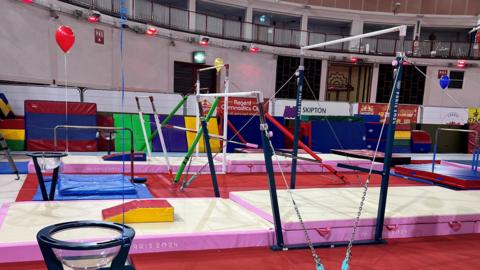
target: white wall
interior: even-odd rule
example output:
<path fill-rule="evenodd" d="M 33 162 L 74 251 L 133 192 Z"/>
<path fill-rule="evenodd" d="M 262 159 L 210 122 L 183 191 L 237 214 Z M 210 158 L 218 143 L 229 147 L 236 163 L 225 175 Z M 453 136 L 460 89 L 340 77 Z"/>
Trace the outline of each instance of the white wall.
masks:
<path fill-rule="evenodd" d="M 437 66 L 427 66 L 427 79 L 425 85 L 425 89 L 423 105 L 428 106 L 455 107 L 480 107 L 480 68 L 469 68 L 461 69 L 465 72 L 463 89 L 450 89 L 442 90 L 439 85 L 438 70 L 460 70 L 457 68 L 452 68 Z"/>
<path fill-rule="evenodd" d="M 0 1 L 0 9 L 2 13 L 0 20 L 0 42 L 0 80 L 53 84 L 54 79 L 59 84 L 64 84 L 65 78 L 64 54 L 56 45 L 54 34 L 59 25 L 71 25 L 76 37 L 76 42 L 67 57 L 67 73 L 68 85 L 102 89 L 119 89 L 121 85 L 120 72 L 120 30 L 105 24 L 92 24 L 61 13 L 58 20 L 51 19 L 47 10 L 31 5 L 25 5 L 20 1 Z M 274 94 L 276 61 L 270 54 L 253 54 L 236 49 L 219 48 L 211 46 L 204 48 L 195 44 L 177 40 L 175 47 L 170 46 L 170 40 L 166 38 L 148 36 L 124 30 L 124 53 L 125 79 L 126 90 L 134 91 L 173 93 L 173 61 L 191 62 L 191 52 L 204 49 L 207 53 L 207 64 L 213 64 L 215 57 L 223 57 L 225 63 L 231 63 L 231 80 L 242 90 L 257 90 L 264 91 L 266 96 Z M 94 42 L 94 28 L 105 30 L 105 44 L 101 45 Z"/>

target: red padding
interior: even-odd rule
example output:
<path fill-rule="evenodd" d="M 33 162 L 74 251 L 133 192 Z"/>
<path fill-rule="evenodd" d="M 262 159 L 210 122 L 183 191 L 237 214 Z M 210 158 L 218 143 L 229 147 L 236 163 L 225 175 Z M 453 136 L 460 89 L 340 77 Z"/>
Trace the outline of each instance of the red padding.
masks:
<path fill-rule="evenodd" d="M 421 143 L 422 144 L 430 144 L 432 143 L 430 135 L 426 131 L 420 130 L 412 130 L 411 135 L 411 139 L 412 143 L 417 144 Z"/>
<path fill-rule="evenodd" d="M 25 105 L 25 113 L 55 114 L 66 114 L 67 111 L 69 115 L 75 114 L 80 115 L 96 115 L 97 111 L 97 107 L 95 103 L 68 102 L 67 103 L 67 110 L 65 102 L 55 101 L 47 101 L 29 100 L 25 100 L 24 107 Z"/>
<path fill-rule="evenodd" d="M 0 129 L 18 129 L 22 130 L 25 129 L 25 122 L 23 118 L 21 119 L 8 119 L 0 120 Z"/>
<path fill-rule="evenodd" d="M 51 140 L 27 140 L 27 151 L 66 151 L 66 141 L 61 140 L 56 143 L 58 144 L 56 148 L 54 146 L 54 142 Z M 68 141 L 68 151 L 75 151 L 82 152 L 84 151 L 89 152 L 93 152 L 97 151 L 97 140 L 83 140 L 79 141 Z"/>

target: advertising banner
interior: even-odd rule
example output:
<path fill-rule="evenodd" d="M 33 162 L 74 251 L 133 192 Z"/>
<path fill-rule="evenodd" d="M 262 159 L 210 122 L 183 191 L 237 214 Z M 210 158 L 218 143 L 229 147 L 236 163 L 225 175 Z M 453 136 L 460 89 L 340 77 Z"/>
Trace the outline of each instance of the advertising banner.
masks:
<path fill-rule="evenodd" d="M 397 124 L 406 124 L 417 123 L 418 114 L 419 106 L 417 105 L 404 105 L 399 105 L 399 110 L 398 115 Z M 359 103 L 358 112 L 359 114 L 368 115 L 379 115 L 382 121 L 384 119 L 384 115 L 387 110 L 388 104 L 384 103 Z"/>

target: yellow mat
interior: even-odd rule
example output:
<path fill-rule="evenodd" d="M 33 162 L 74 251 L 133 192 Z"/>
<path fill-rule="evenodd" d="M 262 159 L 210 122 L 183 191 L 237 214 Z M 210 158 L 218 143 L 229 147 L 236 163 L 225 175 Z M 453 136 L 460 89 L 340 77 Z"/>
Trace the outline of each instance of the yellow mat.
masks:
<path fill-rule="evenodd" d="M 6 140 L 25 140 L 25 130 L 21 129 L 0 129 L 0 131 L 5 139 Z"/>
<path fill-rule="evenodd" d="M 208 123 L 208 130 L 209 134 L 219 135 L 219 129 L 216 118 L 211 118 L 209 122 Z M 189 129 L 196 129 L 196 118 L 193 116 L 186 116 L 185 119 L 185 127 Z M 216 140 L 210 139 L 210 145 L 213 153 L 214 152 L 220 152 L 221 150 L 221 146 L 220 141 Z M 189 149 L 193 142 L 196 135 L 196 133 L 190 132 L 186 132 L 187 134 L 187 140 Z M 205 152 L 205 147 L 204 143 L 203 136 L 202 136 L 199 141 L 199 151 L 201 152 Z"/>
<path fill-rule="evenodd" d="M 407 140 L 411 138 L 411 131 L 395 131 L 394 139 Z"/>

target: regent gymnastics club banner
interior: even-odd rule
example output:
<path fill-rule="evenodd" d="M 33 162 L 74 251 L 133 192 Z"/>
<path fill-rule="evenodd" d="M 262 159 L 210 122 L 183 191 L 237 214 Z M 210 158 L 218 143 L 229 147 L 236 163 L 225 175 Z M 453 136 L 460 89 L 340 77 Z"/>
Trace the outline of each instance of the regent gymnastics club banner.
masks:
<path fill-rule="evenodd" d="M 398 114 L 397 120 L 397 124 L 406 124 L 417 123 L 418 114 L 419 106 L 417 105 L 406 105 L 400 104 Z M 388 104 L 380 103 L 359 103 L 358 110 L 358 114 L 369 115 L 379 115 L 383 121 L 385 111 L 387 110 Z"/>
<path fill-rule="evenodd" d="M 228 97 L 228 115 L 258 115 L 258 103 L 256 98 L 234 97 Z M 205 114 L 210 110 L 212 103 L 213 99 L 205 98 L 201 100 L 202 109 Z M 220 98 L 218 105 L 218 108 L 221 108 L 223 112 L 224 104 L 224 98 Z M 269 104 L 265 102 L 265 111 L 268 112 L 268 108 Z"/>

